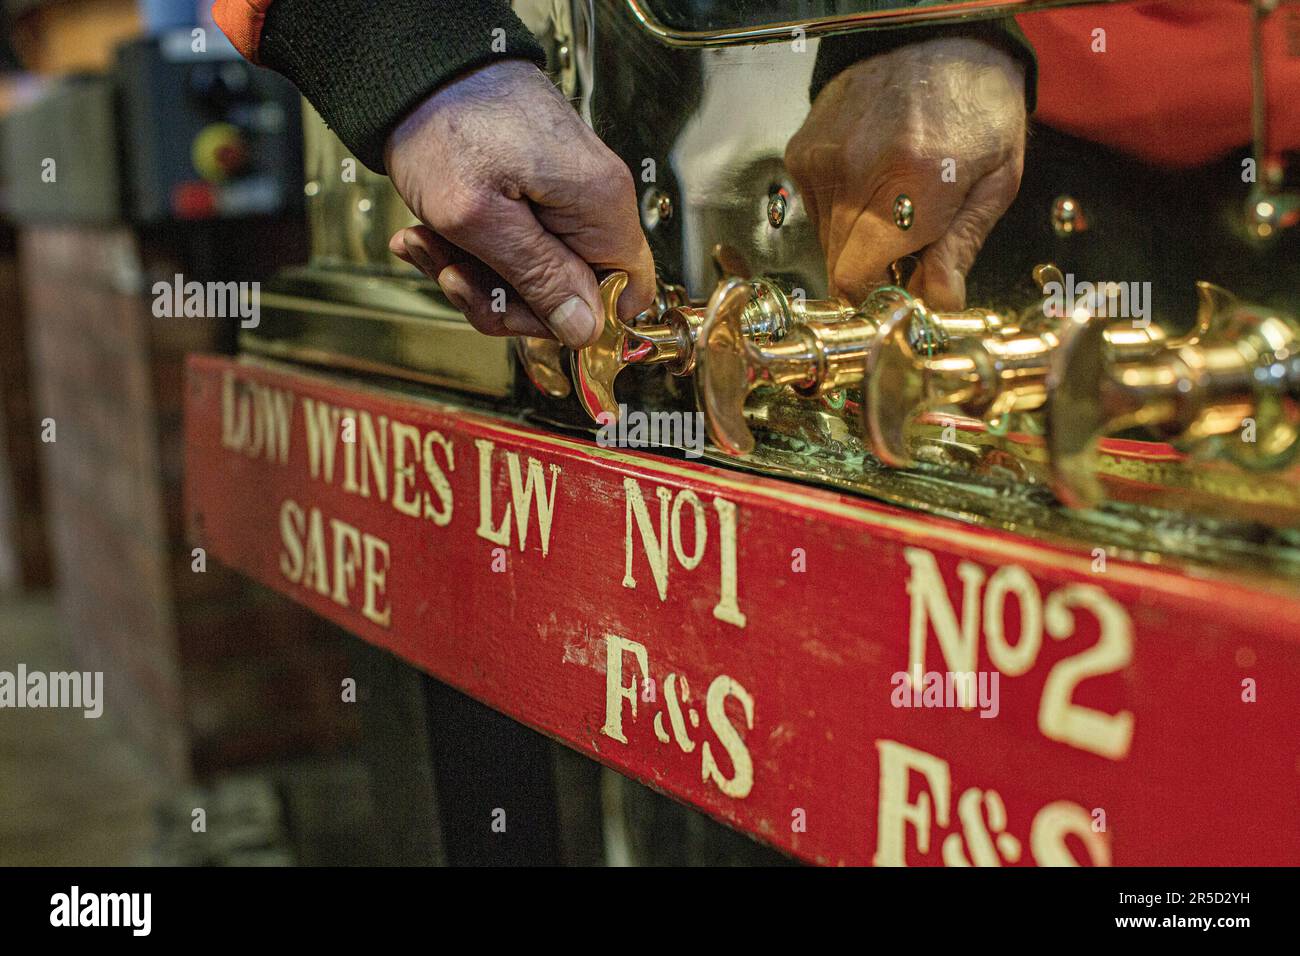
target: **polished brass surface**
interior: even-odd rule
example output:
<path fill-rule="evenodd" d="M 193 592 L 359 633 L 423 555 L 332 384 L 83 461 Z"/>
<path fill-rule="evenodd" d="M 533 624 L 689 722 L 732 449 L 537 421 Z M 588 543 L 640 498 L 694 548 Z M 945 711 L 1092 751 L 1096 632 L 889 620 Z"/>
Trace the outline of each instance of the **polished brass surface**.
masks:
<path fill-rule="evenodd" d="M 1056 7 L 1115 2 L 1113 0 L 955 0 L 939 5 L 924 4 L 841 12 L 835 15 L 786 20 L 774 23 L 755 23 L 711 29 L 686 29 L 669 26 L 656 16 L 653 0 L 625 0 L 632 13 L 642 26 L 660 42 L 674 47 L 688 47 L 759 43 L 774 40 L 788 40 L 799 31 L 813 35 L 958 19 L 978 19 L 1020 14 Z"/>
<path fill-rule="evenodd" d="M 241 351 L 324 366 L 387 375 L 493 397 L 507 397 L 514 389 L 514 368 L 510 338 L 485 336 L 475 330 L 429 280 L 377 276 L 308 267 L 283 271 L 261 289 L 261 319 L 256 328 L 242 330 L 238 339 Z"/>
<path fill-rule="evenodd" d="M 614 394 L 614 381 L 620 371 L 639 356 L 653 354 L 658 362 L 679 361 L 689 346 L 678 338 L 678 331 L 672 326 L 629 326 L 617 317 L 619 299 L 628 282 L 628 273 L 617 271 L 607 276 L 600 284 L 601 306 L 601 330 L 597 341 L 590 346 L 571 353 L 571 371 L 579 402 L 592 420 L 600 420 L 602 415 L 612 416 L 609 421 L 618 417 L 618 404 Z"/>
<path fill-rule="evenodd" d="M 690 375 L 696 368 L 697 336 L 709 310 L 683 304 L 668 308 L 659 318 L 627 325 L 616 316 L 617 294 L 610 305 L 606 304 L 601 334 L 595 343 L 572 354 L 572 373 L 583 409 L 596 421 L 603 415 L 618 416 L 618 407 L 613 385 L 620 372 L 630 366 L 664 366 L 674 376 Z M 752 341 L 763 342 L 781 338 L 793 324 L 812 320 L 832 322 L 853 313 L 851 306 L 839 300 L 790 299 L 777 283 L 762 277 L 746 281 L 749 296 L 738 319 L 744 336 Z M 623 278 L 618 280 L 618 293 L 626 282 L 626 274 L 615 273 Z M 719 255 L 719 267 L 726 261 Z"/>
<path fill-rule="evenodd" d="M 950 409 L 963 418 L 1001 423 L 1007 416 L 1038 411 L 1055 396 L 1044 423 L 1058 466 L 1079 477 L 1065 493 L 1068 500 L 1092 500 L 1096 487 L 1093 469 L 1079 464 L 1085 459 L 1079 436 L 1094 424 L 1096 402 L 1088 404 L 1080 394 L 1076 376 L 1108 368 L 1112 362 L 1135 362 L 1155 356 L 1177 354 L 1212 359 L 1216 350 L 1197 347 L 1223 325 L 1223 309 L 1234 301 L 1228 291 L 1204 282 L 1198 285 L 1200 304 L 1194 325 L 1183 335 L 1172 337 L 1152 323 L 1127 327 L 1090 316 L 1081 304 L 1067 316 L 1053 315 L 1046 306 L 1020 314 L 1018 331 L 1008 325 L 1001 335 L 971 336 L 935 356 L 920 349 L 904 315 L 884 325 L 869 354 L 863 396 L 863 424 L 878 457 L 895 468 L 914 464 L 908 433 L 911 423 L 941 409 Z M 1168 416 L 1157 408 L 1172 400 L 1163 392 L 1126 419 L 1115 418 L 1112 429 Z M 1063 280 L 1059 270 L 1049 263 L 1036 268 L 1034 274 L 1043 290 Z M 1232 414 L 1226 404 L 1204 418 L 1223 429 Z M 1061 349 L 1062 336 L 1070 345 Z"/>
<path fill-rule="evenodd" d="M 515 341 L 516 353 L 528 379 L 542 393 L 554 398 L 565 398 L 573 391 L 565 370 L 563 358 L 563 346 L 556 339 L 525 336 L 516 336 Z"/>
<path fill-rule="evenodd" d="M 1287 316 L 1238 303 L 1222 290 L 1202 290 L 1204 301 L 1224 310 L 1210 321 L 1210 331 L 1197 342 L 1174 345 L 1144 359 L 1110 362 L 1103 345 L 1104 329 L 1096 320 L 1074 323 L 1063 336 L 1049 384 L 1051 391 L 1047 414 L 1053 485 L 1062 501 L 1077 507 L 1093 505 L 1102 499 L 1102 488 L 1095 478 L 1098 439 L 1131 427 L 1142 428 L 1187 450 L 1218 452 L 1249 469 L 1278 469 L 1294 463 L 1300 446 L 1300 325 Z"/>
<path fill-rule="evenodd" d="M 754 450 L 754 438 L 745 420 L 745 405 L 751 393 L 761 387 L 789 386 L 801 398 L 822 398 L 863 381 L 867 356 L 881 326 L 892 320 L 929 353 L 946 349 L 950 341 L 970 335 L 997 337 L 1003 330 L 1002 317 L 980 310 L 951 313 L 932 313 L 922 302 L 898 287 L 886 286 L 875 290 L 860 307 L 835 306 L 832 316 L 820 317 L 818 308 L 797 317 L 784 334 L 769 342 L 748 334 L 744 324 L 744 310 L 736 293 L 721 288 L 712 300 L 697 337 L 696 396 L 715 444 L 731 455 L 746 455 Z"/>
<path fill-rule="evenodd" d="M 1048 313 L 1040 301 L 1024 311 L 1024 284 L 989 287 L 978 266 L 969 274 L 971 299 L 999 306 L 937 317 L 905 295 L 911 273 L 896 264 L 893 289 L 855 310 L 830 297 L 827 265 L 804 197 L 781 162 L 787 142 L 808 114 L 807 89 L 817 40 L 803 57 L 789 54 L 788 42 L 793 24 L 813 36 L 866 27 L 1061 6 L 1053 2 L 939 5 L 719 29 L 682 30 L 655 20 L 646 0 L 590 5 L 537 0 L 525 20 L 561 58 L 557 83 L 637 175 L 647 156 L 658 160 L 657 176 L 636 180 L 648 237 L 663 278 L 653 308 L 630 322 L 617 322 L 614 291 L 598 345 L 569 356 L 557 341 L 487 339 L 473 332 L 429 282 L 387 252 L 388 234 L 414 220 L 386 180 L 358 166 L 316 118 L 309 120 L 309 202 L 314 267 L 264 289 L 262 325 L 240 337 L 245 350 L 499 397 L 519 396 L 572 427 L 581 414 L 617 413 L 615 382 L 627 366 L 662 366 L 670 375 L 626 375 L 624 401 L 648 408 L 700 408 L 718 447 L 709 454 L 734 466 L 822 483 L 1032 536 L 1062 534 L 1162 556 L 1216 550 L 1229 562 L 1246 553 L 1266 564 L 1298 541 L 1256 538 L 1256 525 L 1300 527 L 1300 471 L 1294 465 L 1299 429 L 1291 332 L 1285 323 L 1232 324 L 1236 302 L 1220 288 L 1204 285 L 1192 329 L 1175 335 L 1162 326 Z M 1148 225 L 1173 213 L 1134 201 L 1117 209 L 1103 177 L 1049 164 L 1052 171 L 1024 221 L 1053 240 L 1053 252 L 1072 273 L 1154 279 L 1162 295 L 1172 274 Z M 1246 230 L 1276 243 L 1295 210 L 1267 156 L 1262 76 L 1256 75 L 1259 188 L 1251 194 Z M 1227 244 L 1204 269 L 1256 298 L 1287 305 L 1277 261 L 1234 262 Z M 516 365 L 526 372 L 533 388 L 513 390 Z M 1049 501 L 1049 489 L 1069 505 L 1091 510 L 1070 512 Z M 1040 284 L 1063 275 L 1049 265 L 1038 273 Z M 1249 418 L 1257 434 L 1253 443 L 1239 437 Z M 889 471 L 869 448 L 908 471 Z M 1229 212 L 1240 227 L 1242 191 Z M 1108 437 L 1123 431 L 1125 453 Z M 1204 522 L 1228 521 L 1224 535 Z"/>
<path fill-rule="evenodd" d="M 907 438 L 908 424 L 916 418 L 942 408 L 954 407 L 962 417 L 990 421 L 1012 413 L 1034 411 L 1046 401 L 1049 358 L 1057 342 L 1054 334 L 997 336 L 953 342 L 947 351 L 936 356 L 921 355 L 914 347 L 909 315 L 897 314 L 884 324 L 870 349 L 866 364 L 863 398 L 864 423 L 877 455 L 888 464 L 902 468 L 914 463 Z"/>
<path fill-rule="evenodd" d="M 1104 324 L 1104 335 L 1109 354 L 1117 360 L 1135 359 L 1150 355 L 1162 348 L 1173 348 L 1197 343 L 1209 333 L 1216 319 L 1224 314 L 1236 299 L 1229 291 L 1210 282 L 1197 282 L 1198 307 L 1193 324 L 1187 331 L 1171 337 L 1162 326 L 1148 321 L 1140 324 L 1136 321 L 1127 326 L 1114 323 Z M 1023 330 L 1033 332 L 1056 331 L 1062 321 L 1070 319 L 1071 315 L 1056 315 L 1051 313 L 1045 301 L 1040 308 L 1034 308 L 1020 315 L 1019 322 Z M 1065 277 L 1055 264 L 1045 263 L 1034 267 L 1033 278 L 1045 296 L 1050 286 L 1065 287 Z"/>

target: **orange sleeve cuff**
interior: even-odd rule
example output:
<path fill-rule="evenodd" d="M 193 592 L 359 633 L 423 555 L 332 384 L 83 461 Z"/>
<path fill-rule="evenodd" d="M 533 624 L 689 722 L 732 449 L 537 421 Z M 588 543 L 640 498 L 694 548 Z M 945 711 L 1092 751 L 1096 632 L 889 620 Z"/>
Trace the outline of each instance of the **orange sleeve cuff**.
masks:
<path fill-rule="evenodd" d="M 273 0 L 215 0 L 212 13 L 214 21 L 241 54 L 250 61 L 256 62 L 262 28 L 269 8 Z"/>

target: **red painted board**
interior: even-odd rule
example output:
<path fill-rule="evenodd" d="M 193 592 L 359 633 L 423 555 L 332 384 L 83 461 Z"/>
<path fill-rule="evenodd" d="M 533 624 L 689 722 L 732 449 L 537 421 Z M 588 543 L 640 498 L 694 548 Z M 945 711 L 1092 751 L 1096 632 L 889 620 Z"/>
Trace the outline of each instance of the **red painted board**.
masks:
<path fill-rule="evenodd" d="M 836 493 L 553 435 L 512 421 L 320 376 L 196 355 L 188 368 L 186 494 L 192 534 L 208 553 L 524 723 L 805 860 L 829 864 L 1300 864 L 1300 594 L 1282 588 L 1113 560 L 1098 568 L 1086 543 L 1072 551 Z"/>

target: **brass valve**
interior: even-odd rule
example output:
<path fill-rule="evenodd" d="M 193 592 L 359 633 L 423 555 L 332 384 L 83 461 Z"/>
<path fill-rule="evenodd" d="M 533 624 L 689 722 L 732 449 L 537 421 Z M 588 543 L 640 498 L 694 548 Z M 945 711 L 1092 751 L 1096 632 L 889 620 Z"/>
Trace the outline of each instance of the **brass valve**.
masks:
<path fill-rule="evenodd" d="M 563 358 L 563 346 L 556 339 L 525 336 L 516 336 L 515 341 L 516 353 L 529 379 L 538 390 L 554 398 L 563 398 L 569 395 L 572 389 Z M 689 300 L 683 286 L 657 282 L 654 303 L 636 319 L 635 324 L 654 322 L 671 309 L 688 304 Z"/>
<path fill-rule="evenodd" d="M 990 420 L 1012 413 L 1037 410 L 1046 402 L 1050 357 L 1058 342 L 1055 333 L 1023 334 L 956 341 L 944 352 L 927 356 L 916 349 L 907 316 L 898 314 L 884 324 L 867 357 L 863 399 L 864 423 L 876 456 L 893 467 L 906 467 L 913 463 L 907 432 L 913 419 L 940 408 L 955 407 L 963 417 Z"/>
<path fill-rule="evenodd" d="M 1108 361 L 1104 343 L 1105 331 L 1097 320 L 1073 323 L 1064 331 L 1049 383 L 1050 395 L 1046 409 L 1049 451 L 1055 492 L 1062 502 L 1075 507 L 1093 506 L 1102 499 L 1102 489 L 1095 476 L 1098 439 L 1126 428 L 1142 426 L 1181 446 L 1195 447 L 1207 439 L 1232 435 L 1252 423 L 1252 435 L 1228 443 L 1229 456 L 1243 467 L 1275 469 L 1292 461 L 1300 445 L 1300 324 L 1288 317 L 1241 303 L 1224 290 L 1199 282 L 1203 310 L 1213 307 L 1212 333 L 1199 342 L 1171 347 L 1146 358 L 1117 363 Z"/>
<path fill-rule="evenodd" d="M 921 354 L 907 325 L 894 324 L 882 330 L 869 356 L 863 398 L 864 422 L 875 454 L 890 466 L 905 467 L 914 463 L 907 436 L 910 424 L 916 419 L 941 408 L 955 408 L 962 417 L 992 421 L 1012 413 L 1039 411 L 1062 386 L 1052 373 L 1062 334 L 1078 325 L 1081 316 L 1049 316 L 1044 308 L 1021 315 L 1018 329 L 998 337 L 963 340 L 938 356 Z M 1098 363 L 1143 359 L 1175 349 L 1195 347 L 1212 329 L 1230 295 L 1218 287 L 1205 283 L 1198 284 L 1200 303 L 1194 328 L 1179 337 L 1170 337 L 1156 324 L 1126 326 L 1083 315 L 1096 330 L 1098 350 L 1093 358 Z M 1041 286 L 1061 278 L 1055 266 L 1047 265 L 1034 269 Z"/>
<path fill-rule="evenodd" d="M 818 315 L 812 309 L 798 318 L 779 340 L 761 341 L 748 334 L 744 319 L 748 293 L 744 283 L 735 279 L 720 286 L 711 300 L 697 337 L 698 367 L 695 378 L 697 400 L 714 444 L 732 456 L 751 453 L 756 443 L 743 414 L 748 395 L 760 386 L 790 386 L 800 397 L 813 398 L 862 382 L 867 354 L 883 322 L 896 320 L 899 328 L 926 352 L 945 349 L 950 341 L 968 336 L 997 336 L 1003 332 L 1002 316 L 980 310 L 951 313 L 931 313 L 922 302 L 898 287 L 886 286 L 874 291 L 858 309 L 840 303 L 831 315 Z"/>
<path fill-rule="evenodd" d="M 1120 361 L 1144 357 L 1165 348 L 1174 348 L 1196 343 L 1210 332 L 1214 318 L 1222 313 L 1232 298 L 1231 293 L 1209 283 L 1198 283 L 1200 303 L 1194 324 L 1191 329 L 1177 336 L 1170 336 L 1160 325 L 1147 321 L 1144 325 L 1115 323 L 1105 326 L 1105 336 L 1111 358 Z M 1055 332 L 1068 315 L 1049 315 L 1045 304 L 1020 316 L 1020 324 L 1023 331 L 1039 333 L 1050 331 Z M 1033 276 L 1042 292 L 1054 283 L 1062 289 L 1065 285 L 1065 276 L 1055 264 L 1045 263 L 1034 267 Z"/>
<path fill-rule="evenodd" d="M 601 285 L 604 321 L 600 336 L 594 344 L 573 353 L 571 361 L 573 379 L 581 405 L 595 421 L 603 414 L 617 417 L 618 408 L 614 393 L 615 379 L 626 367 L 663 365 L 674 376 L 690 375 L 696 367 L 696 340 L 710 307 L 701 308 L 682 303 L 668 308 L 655 320 L 628 325 L 617 318 L 617 300 L 627 282 L 626 273 L 616 272 L 607 277 Z M 793 322 L 815 317 L 833 320 L 851 309 L 845 304 L 834 301 L 790 299 L 774 281 L 762 277 L 753 279 L 732 279 L 743 298 L 738 319 L 744 335 L 758 342 L 781 337 Z"/>

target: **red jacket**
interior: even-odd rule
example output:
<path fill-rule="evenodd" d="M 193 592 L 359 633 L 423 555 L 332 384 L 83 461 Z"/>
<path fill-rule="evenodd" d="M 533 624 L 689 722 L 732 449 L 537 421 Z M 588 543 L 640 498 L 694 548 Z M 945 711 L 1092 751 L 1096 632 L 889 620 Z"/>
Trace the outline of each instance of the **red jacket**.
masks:
<path fill-rule="evenodd" d="M 1185 168 L 1204 164 L 1251 143 L 1251 8 L 1247 0 L 1167 0 L 1124 6 L 1087 6 L 1022 16 L 1017 20 L 1037 51 L 1040 66 L 1037 119 L 1047 125 L 1166 167 Z M 1300 148 L 1300 9 L 1281 8 L 1266 22 L 1265 45 L 1271 153 Z M 1096 29 L 1105 30 L 1105 52 L 1092 52 Z"/>

